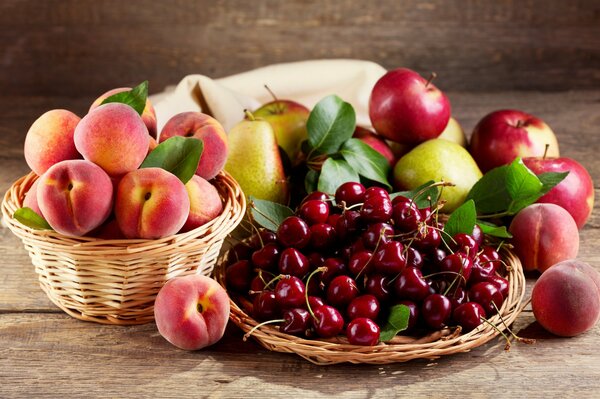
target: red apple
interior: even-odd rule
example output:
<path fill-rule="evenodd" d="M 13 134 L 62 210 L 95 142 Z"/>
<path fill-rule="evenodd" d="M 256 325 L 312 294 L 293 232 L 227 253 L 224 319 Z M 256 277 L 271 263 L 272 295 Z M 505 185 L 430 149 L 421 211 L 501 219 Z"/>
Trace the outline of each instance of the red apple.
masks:
<path fill-rule="evenodd" d="M 301 147 L 301 144 L 307 137 L 306 123 L 310 112 L 305 106 L 294 101 L 277 99 L 261 106 L 253 112 L 254 117 L 263 119 L 270 123 L 274 131 L 278 145 L 284 150 L 293 164 L 298 164 Z"/>
<path fill-rule="evenodd" d="M 189 350 L 197 350 L 213 344 L 222 338 L 227 324 L 230 310 L 229 298 L 224 288 L 211 278 L 201 275 L 190 275 L 170 280 L 162 287 L 157 296 L 154 307 L 154 314 L 158 330 L 165 339 L 179 348 Z"/>
<path fill-rule="evenodd" d="M 584 226 L 592 212 L 594 204 L 594 189 L 593 182 L 590 175 L 582 165 L 574 160 L 569 158 L 546 158 L 539 157 L 535 158 L 524 158 L 523 161 L 525 165 L 537 175 L 547 172 L 569 172 L 566 178 L 542 197 L 538 199 L 537 203 L 551 203 L 556 204 L 566 209 L 571 215 L 580 229 Z"/>
<path fill-rule="evenodd" d="M 539 118 L 518 110 L 500 110 L 489 114 L 479 121 L 474 130 L 471 139 L 469 150 L 484 173 L 493 168 L 510 163 L 517 157 L 542 157 L 549 146 L 546 155 L 550 157 L 559 157 L 559 148 L 557 140 L 551 128 Z"/>
<path fill-rule="evenodd" d="M 391 166 L 393 166 L 395 158 L 394 154 L 392 150 L 385 140 L 380 136 L 368 129 L 357 125 L 354 133 L 352 137 L 357 138 L 384 156 Z"/>
<path fill-rule="evenodd" d="M 369 116 L 375 130 L 383 136 L 392 141 L 409 144 L 417 144 L 438 137 L 448 124 L 451 112 L 449 101 L 445 95 L 429 81 L 410 69 L 401 68 L 388 72 L 376 82 L 371 94 L 369 102 Z"/>

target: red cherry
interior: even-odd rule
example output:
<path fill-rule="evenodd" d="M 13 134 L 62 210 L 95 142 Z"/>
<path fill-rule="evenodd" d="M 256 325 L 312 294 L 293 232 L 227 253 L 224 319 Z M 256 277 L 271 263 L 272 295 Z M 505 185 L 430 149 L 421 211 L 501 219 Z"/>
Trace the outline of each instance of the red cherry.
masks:
<path fill-rule="evenodd" d="M 403 245 L 397 241 L 392 241 L 379 245 L 379 249 L 374 253 L 373 260 L 373 266 L 376 271 L 386 274 L 397 274 L 402 272 L 406 265 L 406 259 L 403 254 Z"/>
<path fill-rule="evenodd" d="M 240 293 L 247 293 L 250 287 L 251 282 L 253 274 L 253 270 L 252 265 L 248 260 L 241 260 L 229 266 L 225 271 L 225 279 L 227 288 Z"/>
<path fill-rule="evenodd" d="M 337 204 L 341 204 L 342 200 L 346 205 L 348 207 L 363 202 L 366 190 L 364 186 L 357 182 L 348 182 L 339 186 L 335 194 L 335 199 Z"/>
<path fill-rule="evenodd" d="M 374 186 L 369 188 L 365 191 L 365 200 L 369 198 L 376 197 L 380 197 L 390 199 L 388 192 L 384 189 L 383 188 Z"/>
<path fill-rule="evenodd" d="M 504 301 L 504 298 L 500 290 L 496 284 L 489 282 L 479 282 L 472 286 L 469 291 L 469 295 L 470 300 L 479 304 L 483 307 L 488 317 L 489 317 L 497 313 L 496 308 L 500 309 Z"/>
<path fill-rule="evenodd" d="M 385 275 L 375 273 L 367 276 L 365 285 L 365 289 L 366 293 L 370 294 L 376 297 L 380 303 L 386 302 L 390 296 L 390 278 Z"/>
<path fill-rule="evenodd" d="M 445 326 L 450 319 L 452 309 L 450 300 L 446 296 L 439 294 L 432 294 L 424 299 L 421 309 L 421 313 L 424 320 L 429 327 L 433 329 L 438 330 Z"/>
<path fill-rule="evenodd" d="M 469 257 L 465 254 L 458 251 L 457 253 L 451 254 L 445 257 L 440 264 L 440 271 L 448 273 L 443 276 L 444 280 L 448 281 L 452 281 L 456 279 L 459 285 L 464 286 L 469 279 L 473 267 L 473 263 Z"/>
<path fill-rule="evenodd" d="M 273 271 L 276 269 L 279 259 L 280 255 L 280 251 L 278 246 L 274 243 L 269 243 L 263 247 L 253 252 L 251 257 L 253 265 L 257 268 L 268 271 Z"/>
<path fill-rule="evenodd" d="M 278 318 L 280 313 L 280 309 L 279 304 L 273 291 L 264 291 L 255 297 L 253 304 L 253 314 L 256 319 L 260 321 L 271 320 Z"/>
<path fill-rule="evenodd" d="M 345 307 L 359 294 L 359 290 L 355 281 L 349 276 L 340 275 L 334 278 L 329 284 L 327 288 L 327 302 L 332 305 L 338 307 Z"/>
<path fill-rule="evenodd" d="M 322 250 L 327 249 L 334 245 L 336 239 L 335 230 L 330 224 L 321 223 L 310 226 L 310 244 L 311 248 L 318 250 Z"/>
<path fill-rule="evenodd" d="M 393 284 L 396 295 L 402 299 L 408 299 L 417 302 L 421 301 L 430 294 L 430 287 L 419 269 L 412 267 L 406 267 L 399 276 L 395 279 Z"/>
<path fill-rule="evenodd" d="M 424 261 L 422 256 L 420 252 L 414 248 L 412 247 L 407 247 L 405 248 L 406 254 L 406 258 L 407 266 L 411 266 L 420 269 L 422 268 Z"/>
<path fill-rule="evenodd" d="M 316 200 L 310 200 L 304 202 L 301 204 L 298 212 L 299 216 L 303 219 L 310 225 L 321 223 L 326 223 L 327 219 L 329 215 L 329 203 L 324 201 Z"/>
<path fill-rule="evenodd" d="M 330 195 L 319 191 L 314 191 L 306 196 L 302 201 L 302 203 L 313 200 L 317 200 L 324 201 L 330 199 Z"/>
<path fill-rule="evenodd" d="M 507 298 L 509 291 L 509 284 L 508 280 L 502 277 L 495 275 L 493 275 L 488 277 L 485 281 L 490 282 L 496 285 L 499 289 L 503 297 L 503 298 Z"/>
<path fill-rule="evenodd" d="M 310 266 L 308 258 L 304 255 L 298 250 L 294 248 L 286 248 L 281 254 L 279 261 L 279 272 L 282 274 L 290 275 L 302 278 L 309 272 Z"/>
<path fill-rule="evenodd" d="M 320 279 L 324 284 L 329 284 L 330 281 L 336 276 L 344 274 L 347 274 L 347 267 L 343 260 L 339 258 L 327 258 L 324 262 L 322 266 L 326 267 L 328 269 L 322 273 Z"/>
<path fill-rule="evenodd" d="M 467 332 L 472 330 L 476 328 L 482 323 L 486 313 L 482 306 L 480 304 L 473 302 L 467 302 L 460 305 L 454 309 L 453 313 L 453 317 L 454 321 L 462 327 L 463 331 Z"/>
<path fill-rule="evenodd" d="M 380 332 L 379 326 L 369 318 L 358 318 L 351 321 L 348 325 L 346 332 L 349 343 L 353 345 L 373 346 L 379 342 Z"/>
<path fill-rule="evenodd" d="M 338 237 L 341 241 L 348 240 L 356 233 L 360 226 L 360 213 L 354 210 L 350 210 L 343 213 L 336 223 L 335 230 Z"/>
<path fill-rule="evenodd" d="M 238 261 L 242 260 L 246 260 L 250 259 L 252 252 L 255 250 L 246 243 L 239 243 L 234 245 L 228 253 L 227 258 L 227 264 L 230 265 Z"/>
<path fill-rule="evenodd" d="M 379 302 L 375 296 L 368 294 L 355 297 L 350 303 L 347 308 L 347 314 L 349 319 L 352 320 L 360 317 L 364 317 L 369 318 L 373 320 L 377 319 L 380 311 L 380 306 Z"/>
<path fill-rule="evenodd" d="M 417 233 L 413 242 L 416 247 L 423 250 L 430 250 L 439 246 L 441 242 L 441 236 L 438 230 L 428 225 L 420 225 L 418 229 L 417 228 Z"/>
<path fill-rule="evenodd" d="M 252 280 L 250 286 L 250 291 L 252 291 L 252 293 L 250 293 L 250 297 L 254 298 L 256 296 L 263 291 L 266 285 L 264 279 L 257 275 Z"/>
<path fill-rule="evenodd" d="M 303 220 L 296 216 L 290 216 L 282 221 L 278 228 L 277 233 L 278 240 L 283 246 L 287 247 L 304 248 L 310 241 L 310 232 L 308 224 Z"/>
<path fill-rule="evenodd" d="M 308 302 L 311 309 L 315 309 L 319 307 L 324 305 L 324 301 L 319 297 L 315 296 L 309 296 L 308 298 Z"/>
<path fill-rule="evenodd" d="M 353 253 L 350 258 L 348 264 L 348 270 L 354 277 L 360 274 L 364 275 L 370 272 L 371 268 L 370 265 L 373 254 L 368 251 L 364 250 Z"/>
<path fill-rule="evenodd" d="M 285 321 L 280 327 L 280 331 L 287 334 L 298 335 L 304 335 L 306 331 L 310 328 L 311 322 L 311 318 L 310 314 L 306 309 L 300 308 L 294 308 L 283 311 L 283 318 Z"/>
<path fill-rule="evenodd" d="M 287 308 L 302 307 L 305 303 L 306 288 L 303 282 L 298 277 L 292 276 L 284 276 L 278 281 L 274 291 L 278 303 L 281 308 Z"/>
<path fill-rule="evenodd" d="M 460 287 L 453 288 L 448 296 L 451 302 L 453 310 L 454 309 L 460 305 L 468 301 L 468 297 L 467 292 L 464 288 L 459 286 Z"/>
<path fill-rule="evenodd" d="M 420 312 L 419 307 L 414 301 L 406 300 L 402 300 L 397 302 L 397 304 L 401 304 L 407 306 L 409 309 L 409 319 L 407 328 L 405 331 L 409 332 L 409 331 L 413 330 L 417 323 L 419 319 Z"/>
<path fill-rule="evenodd" d="M 377 246 L 391 241 L 395 233 L 393 228 L 390 224 L 381 222 L 379 223 L 374 223 L 368 226 L 366 230 L 362 235 L 362 241 L 365 247 L 370 250 L 374 250 Z"/>
<path fill-rule="evenodd" d="M 392 206 L 391 201 L 386 192 L 386 197 L 382 196 L 376 196 L 366 197 L 361 208 L 360 213 L 362 219 L 368 222 L 372 223 L 381 222 L 385 222 L 389 221 L 392 215 Z"/>
<path fill-rule="evenodd" d="M 332 214 L 331 212 L 327 219 L 327 221 L 326 223 L 330 225 L 335 228 L 335 227 L 337 224 L 337 222 L 342 215 L 338 213 Z"/>
<path fill-rule="evenodd" d="M 476 258 L 473 264 L 471 275 L 469 281 L 472 284 L 483 281 L 486 281 L 490 277 L 495 275 L 496 269 L 496 262 L 492 261 L 482 260 L 481 256 Z"/>
<path fill-rule="evenodd" d="M 415 203 L 406 197 L 399 196 L 393 199 L 393 211 L 392 216 L 395 225 L 400 231 L 407 232 L 416 230 L 422 220 L 422 216 L 418 208 Z"/>
<path fill-rule="evenodd" d="M 344 326 L 344 319 L 337 309 L 328 305 L 324 305 L 313 310 L 314 316 L 312 320 L 314 329 L 317 334 L 318 335 L 323 338 L 329 338 L 338 335 L 342 330 Z"/>
<path fill-rule="evenodd" d="M 461 252 L 467 254 L 470 258 L 474 258 L 479 250 L 479 246 L 473 237 L 467 234 L 459 233 L 454 235 L 451 241 L 451 245 L 452 249 L 456 252 Z"/>
<path fill-rule="evenodd" d="M 261 230 L 260 232 L 253 235 L 250 240 L 249 243 L 253 248 L 258 249 L 270 243 L 276 243 L 277 237 L 275 233 L 271 231 L 267 230 Z"/>

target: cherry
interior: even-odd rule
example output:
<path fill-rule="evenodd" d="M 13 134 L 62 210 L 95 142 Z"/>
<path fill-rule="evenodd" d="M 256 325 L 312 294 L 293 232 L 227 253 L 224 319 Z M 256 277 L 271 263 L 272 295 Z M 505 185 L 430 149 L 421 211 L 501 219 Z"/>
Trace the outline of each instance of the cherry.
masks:
<path fill-rule="evenodd" d="M 407 299 L 419 302 L 431 294 L 429 285 L 423 276 L 420 270 L 414 267 L 406 267 L 402 272 L 399 277 L 394 280 L 393 284 L 394 290 L 397 296 L 402 299 Z"/>
<path fill-rule="evenodd" d="M 421 313 L 423 318 L 427 325 L 433 329 L 438 330 L 445 326 L 450 319 L 452 309 L 450 300 L 446 296 L 439 294 L 432 294 L 427 297 L 424 300 L 421 307 Z"/>
<path fill-rule="evenodd" d="M 490 261 L 482 260 L 480 255 L 473 263 L 473 266 L 469 282 L 474 283 L 485 281 L 490 277 L 495 275 L 496 269 L 496 264 L 494 261 Z"/>
<path fill-rule="evenodd" d="M 252 253 L 254 249 L 247 244 L 242 242 L 240 242 L 232 247 L 227 256 L 227 264 L 230 265 L 237 262 L 237 261 L 250 259 Z"/>
<path fill-rule="evenodd" d="M 488 277 L 485 281 L 490 282 L 496 285 L 499 289 L 503 297 L 503 298 L 507 298 L 509 291 L 509 284 L 508 280 L 502 277 L 495 275 L 493 275 Z"/>
<path fill-rule="evenodd" d="M 307 286 L 306 287 L 307 294 L 313 296 L 321 296 L 323 293 L 323 286 L 319 279 L 315 278 L 314 278 L 309 281 Z"/>
<path fill-rule="evenodd" d="M 390 242 L 379 245 L 379 249 L 374 253 L 373 260 L 373 265 L 374 269 L 381 273 L 388 274 L 397 274 L 402 272 L 406 265 L 406 259 L 403 254 L 403 245 L 397 241 L 390 241 Z"/>
<path fill-rule="evenodd" d="M 353 345 L 373 346 L 379 342 L 380 332 L 379 326 L 369 318 L 360 317 L 353 320 L 347 325 L 346 333 L 349 343 Z"/>
<path fill-rule="evenodd" d="M 427 224 L 431 224 L 432 220 L 433 222 L 434 220 L 433 216 L 434 214 L 432 211 L 430 206 L 418 210 L 421 212 L 421 220 Z"/>
<path fill-rule="evenodd" d="M 310 200 L 302 203 L 298 211 L 298 215 L 303 219 L 310 225 L 321 223 L 325 223 L 327 221 L 329 214 L 329 203 L 324 201 L 318 200 Z"/>
<path fill-rule="evenodd" d="M 347 207 L 363 202 L 366 190 L 364 186 L 357 182 L 348 182 L 339 186 L 335 193 L 335 199 L 337 204 L 341 204 L 342 200 L 346 205 Z"/>
<path fill-rule="evenodd" d="M 450 291 L 453 291 L 448 296 L 451 302 L 452 306 L 453 309 L 466 302 L 467 302 L 468 298 L 467 291 L 462 287 L 458 286 Z"/>
<path fill-rule="evenodd" d="M 322 266 L 325 260 L 324 256 L 320 253 L 315 251 L 308 254 L 307 257 L 309 261 L 309 264 L 311 269 L 315 269 L 318 267 Z"/>
<path fill-rule="evenodd" d="M 249 243 L 253 248 L 258 249 L 270 243 L 274 243 L 277 241 L 277 237 L 275 233 L 269 230 L 261 230 L 260 232 L 253 235 L 249 241 Z"/>
<path fill-rule="evenodd" d="M 331 247 L 335 243 L 336 239 L 335 230 L 331 225 L 323 223 L 313 224 L 310 228 L 310 244 L 311 248 L 318 250 L 323 250 Z"/>
<path fill-rule="evenodd" d="M 337 225 L 337 221 L 339 220 L 342 215 L 338 213 L 330 213 L 330 214 L 327 219 L 326 223 L 334 227 Z"/>
<path fill-rule="evenodd" d="M 279 304 L 273 291 L 263 291 L 262 293 L 258 294 L 255 298 L 253 302 L 253 312 L 254 318 L 261 321 L 268 320 L 272 320 L 278 318 L 280 313 L 280 309 Z"/>
<path fill-rule="evenodd" d="M 401 304 L 407 306 L 409 309 L 409 318 L 407 328 L 405 331 L 411 331 L 416 325 L 418 321 L 420 313 L 419 307 L 416 302 L 408 300 L 402 300 L 398 302 L 397 303 L 397 304 Z"/>
<path fill-rule="evenodd" d="M 418 229 L 415 237 L 414 244 L 417 248 L 425 250 L 436 248 L 440 245 L 441 241 L 441 235 L 437 229 L 427 225 L 420 225 Z"/>
<path fill-rule="evenodd" d="M 253 265 L 257 268 L 269 271 L 273 271 L 276 269 L 279 259 L 280 255 L 280 251 L 278 246 L 274 243 L 269 243 L 263 247 L 253 252 L 251 257 Z"/>
<path fill-rule="evenodd" d="M 497 285 L 491 282 L 480 282 L 473 285 L 470 289 L 468 294 L 471 301 L 478 303 L 483 307 L 488 317 L 498 312 L 495 309 L 500 309 L 504 300 L 501 292 Z"/>
<path fill-rule="evenodd" d="M 412 247 L 407 247 L 405 248 L 406 256 L 405 254 L 407 266 L 411 266 L 420 269 L 422 268 L 424 262 L 423 257 L 420 252 L 416 249 Z"/>
<path fill-rule="evenodd" d="M 277 230 L 278 241 L 285 247 L 295 247 L 300 249 L 305 247 L 310 242 L 310 232 L 308 224 L 300 218 L 296 216 L 290 216 L 282 221 Z"/>
<path fill-rule="evenodd" d="M 302 307 L 305 303 L 306 289 L 304 284 L 298 277 L 292 276 L 283 276 L 277 283 L 274 292 L 275 292 L 275 296 L 281 308 L 287 308 Z"/>
<path fill-rule="evenodd" d="M 487 263 L 492 264 L 494 272 L 499 268 L 502 262 L 499 254 L 494 248 L 490 247 L 484 247 L 481 251 L 478 256 L 481 264 Z"/>
<path fill-rule="evenodd" d="M 374 223 L 368 226 L 366 230 L 362 235 L 362 241 L 365 247 L 370 250 L 374 250 L 377 246 L 391 241 L 395 233 L 393 228 L 390 224 L 381 222 L 379 223 Z"/>
<path fill-rule="evenodd" d="M 311 322 L 311 318 L 310 314 L 307 309 L 299 308 L 294 308 L 283 311 L 283 315 L 284 323 L 280 327 L 280 331 L 287 334 L 298 335 L 302 335 L 310 328 Z"/>
<path fill-rule="evenodd" d="M 454 309 L 453 313 L 453 317 L 454 321 L 462 327 L 463 331 L 467 332 L 472 330 L 478 327 L 482 323 L 486 313 L 483 307 L 479 304 L 475 302 L 467 302 L 460 305 Z"/>
<path fill-rule="evenodd" d="M 298 250 L 294 248 L 288 248 L 281 252 L 278 265 L 279 271 L 282 274 L 290 275 L 302 278 L 309 272 L 310 266 L 308 258 L 304 255 Z"/>
<path fill-rule="evenodd" d="M 399 196 L 393 199 L 393 209 L 392 216 L 395 225 L 400 231 L 407 232 L 416 230 L 422 220 L 422 216 L 418 208 L 414 202 L 407 198 L 402 196 Z"/>
<path fill-rule="evenodd" d="M 251 291 L 250 295 L 252 298 L 259 294 L 259 293 L 263 291 L 266 285 L 264 279 L 257 275 L 252 280 L 250 284 L 250 291 Z"/>
<path fill-rule="evenodd" d="M 225 279 L 227 288 L 242 293 L 247 293 L 250 287 L 253 274 L 253 270 L 252 265 L 248 260 L 241 260 L 233 264 L 228 267 L 225 272 Z"/>
<path fill-rule="evenodd" d="M 361 208 L 360 213 L 362 219 L 371 223 L 382 222 L 386 222 L 392 217 L 392 204 L 386 191 L 385 196 L 374 195 L 370 197 L 366 197 Z"/>
<path fill-rule="evenodd" d="M 469 279 L 473 267 L 473 263 L 469 257 L 465 254 L 457 251 L 457 253 L 451 254 L 445 257 L 440 264 L 440 272 L 450 273 L 443 276 L 446 281 L 452 281 L 456 279 L 459 285 L 464 286 Z"/>
<path fill-rule="evenodd" d="M 307 202 L 313 200 L 317 200 L 324 201 L 330 199 L 330 195 L 327 194 L 319 191 L 314 191 L 306 196 L 303 200 L 302 203 Z"/>
<path fill-rule="evenodd" d="M 345 211 L 342 215 L 337 221 L 335 228 L 335 230 L 340 240 L 346 240 L 353 236 L 359 228 L 360 222 L 360 212 L 351 210 L 349 211 Z"/>
<path fill-rule="evenodd" d="M 467 234 L 463 233 L 459 233 L 454 235 L 451 244 L 452 249 L 456 252 L 461 252 L 467 254 L 471 258 L 475 257 L 479 249 L 479 246 L 473 237 Z"/>
<path fill-rule="evenodd" d="M 373 255 L 371 252 L 364 250 L 353 253 L 351 256 L 348 263 L 348 271 L 354 276 L 361 274 L 365 275 L 371 271 L 370 262 Z"/>
<path fill-rule="evenodd" d="M 369 198 L 376 197 L 380 197 L 390 199 L 388 192 L 384 189 L 383 188 L 374 186 L 369 188 L 365 191 L 365 195 L 364 200 L 366 200 Z"/>
<path fill-rule="evenodd" d="M 324 305 L 324 301 L 319 297 L 315 296 L 308 296 L 308 302 L 311 309 L 315 309 L 319 307 Z"/>
<path fill-rule="evenodd" d="M 314 317 L 312 320 L 315 332 L 322 338 L 329 338 L 338 335 L 342 330 L 344 326 L 344 319 L 337 309 L 328 305 L 324 305 L 313 309 Z"/>
<path fill-rule="evenodd" d="M 375 320 L 379 314 L 380 310 L 380 306 L 379 302 L 375 296 L 368 294 L 355 297 L 349 304 L 347 308 L 347 314 L 349 319 L 352 320 L 360 317 L 364 317 L 369 318 Z"/>
<path fill-rule="evenodd" d="M 366 293 L 370 294 L 376 297 L 380 303 L 385 302 L 389 299 L 390 295 L 389 291 L 390 279 L 388 276 L 380 274 L 375 273 L 367 276 L 365 285 L 365 289 Z"/>
<path fill-rule="evenodd" d="M 338 307 L 345 307 L 359 294 L 359 290 L 355 281 L 351 277 L 343 275 L 334 277 L 327 287 L 327 302 L 332 305 Z"/>
<path fill-rule="evenodd" d="M 427 255 L 427 259 L 434 263 L 435 265 L 439 265 L 447 255 L 447 253 L 444 249 L 440 248 L 434 248 L 429 251 Z"/>
<path fill-rule="evenodd" d="M 322 266 L 326 267 L 328 269 L 322 273 L 320 279 L 324 284 L 328 284 L 336 276 L 348 273 L 347 272 L 347 267 L 343 260 L 339 258 L 327 258 L 324 262 Z"/>

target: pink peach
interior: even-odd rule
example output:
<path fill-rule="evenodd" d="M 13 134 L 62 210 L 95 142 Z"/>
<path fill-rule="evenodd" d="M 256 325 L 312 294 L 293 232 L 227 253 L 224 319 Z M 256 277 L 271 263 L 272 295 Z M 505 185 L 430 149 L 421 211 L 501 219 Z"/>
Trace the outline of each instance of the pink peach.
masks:
<path fill-rule="evenodd" d="M 32 185 L 28 191 L 24 199 L 23 203 L 23 207 L 27 207 L 31 209 L 36 213 L 41 216 L 43 216 L 37 200 L 37 189 L 39 182 L 38 178 Z"/>
<path fill-rule="evenodd" d="M 209 182 L 199 176 L 195 175 L 185 185 L 190 201 L 190 212 L 186 222 L 181 231 L 188 231 L 201 226 L 217 217 L 221 212 L 223 208 L 222 201 L 216 188 Z"/>

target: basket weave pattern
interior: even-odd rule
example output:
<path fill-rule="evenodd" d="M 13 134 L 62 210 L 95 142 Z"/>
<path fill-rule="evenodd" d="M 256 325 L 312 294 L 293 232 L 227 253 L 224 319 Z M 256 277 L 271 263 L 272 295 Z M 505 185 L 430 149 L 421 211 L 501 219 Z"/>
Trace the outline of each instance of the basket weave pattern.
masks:
<path fill-rule="evenodd" d="M 17 180 L 5 194 L 2 205 L 3 218 L 11 231 L 21 239 L 30 256 L 39 278 L 40 285 L 51 301 L 71 316 L 79 319 L 107 324 L 143 324 L 153 320 L 153 306 L 156 295 L 166 281 L 177 276 L 199 273 L 211 275 L 225 237 L 237 226 L 245 212 L 246 200 L 237 182 L 225 172 L 221 172 L 213 181 L 223 201 L 223 211 L 217 218 L 198 228 L 188 232 L 155 240 L 133 239 L 106 240 L 89 237 L 68 237 L 54 231 L 32 229 L 22 224 L 11 216 L 21 206 L 25 195 L 38 177 L 32 173 Z"/>
<path fill-rule="evenodd" d="M 264 325 L 255 330 L 251 336 L 268 350 L 296 354 L 318 365 L 326 365 L 346 362 L 353 363 L 385 364 L 403 362 L 419 358 L 434 359 L 444 355 L 465 352 L 484 344 L 499 335 L 498 331 L 489 324 L 484 322 L 474 330 L 462 335 L 459 328 L 446 328 L 423 337 L 396 336 L 392 341 L 374 346 L 358 346 L 349 344 L 345 336 L 339 336 L 328 340 L 318 339 L 306 339 L 283 333 L 271 325 Z M 521 305 L 525 292 L 525 278 L 520 260 L 510 250 L 502 250 L 502 256 L 506 266 L 506 277 L 509 281 L 509 293 L 498 314 L 488 320 L 500 331 L 504 331 L 516 318 L 521 310 Z M 259 323 L 251 318 L 239 304 L 231 300 L 230 320 L 247 333 Z M 226 257 L 222 257 L 215 268 L 215 278 L 225 287 L 225 277 Z"/>

